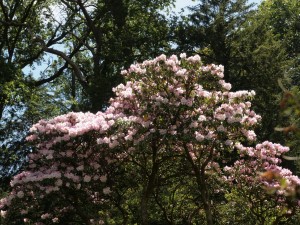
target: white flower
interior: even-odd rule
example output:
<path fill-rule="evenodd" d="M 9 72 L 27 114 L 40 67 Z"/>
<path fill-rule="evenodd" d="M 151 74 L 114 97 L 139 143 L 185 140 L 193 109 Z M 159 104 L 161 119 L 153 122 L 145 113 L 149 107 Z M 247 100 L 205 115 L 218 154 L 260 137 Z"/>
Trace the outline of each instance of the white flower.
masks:
<path fill-rule="evenodd" d="M 181 53 L 180 56 L 181 59 L 185 59 L 186 57 L 186 53 Z"/>
<path fill-rule="evenodd" d="M 206 117 L 204 115 L 200 115 L 198 119 L 198 121 L 206 121 Z"/>
<path fill-rule="evenodd" d="M 3 218 L 5 218 L 7 213 L 7 211 L 1 210 L 0 212 L 0 216 Z"/>

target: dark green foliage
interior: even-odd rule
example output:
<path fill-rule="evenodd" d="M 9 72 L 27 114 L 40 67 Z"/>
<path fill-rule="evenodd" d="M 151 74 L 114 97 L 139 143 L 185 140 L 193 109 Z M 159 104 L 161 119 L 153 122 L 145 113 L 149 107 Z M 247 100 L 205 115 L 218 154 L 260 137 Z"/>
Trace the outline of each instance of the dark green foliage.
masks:
<path fill-rule="evenodd" d="M 231 53 L 232 43 L 235 38 L 236 31 L 245 21 L 248 18 L 251 11 L 252 5 L 248 5 L 246 0 L 237 0 L 233 1 L 229 0 L 198 0 L 199 4 L 194 7 L 189 7 L 189 15 L 181 17 L 178 24 L 176 24 L 174 31 L 175 37 L 175 41 L 181 51 L 194 52 L 200 53 L 206 63 L 215 63 L 224 65 L 225 69 L 225 79 L 229 81 L 233 80 L 228 72 L 230 68 L 230 61 L 232 61 L 232 57 Z"/>
<path fill-rule="evenodd" d="M 237 31 L 235 40 L 233 41 L 231 50 L 232 58 L 229 73 L 231 77 L 231 81 L 235 90 L 256 90 L 256 96 L 253 102 L 254 110 L 263 117 L 262 124 L 258 132 L 260 140 L 282 141 L 281 135 L 275 132 L 274 129 L 280 121 L 280 114 L 279 101 L 281 90 L 278 84 L 278 80 L 284 77 L 286 63 L 288 62 L 286 52 L 281 42 L 272 32 L 269 28 L 265 18 L 262 12 L 257 12 Z"/>

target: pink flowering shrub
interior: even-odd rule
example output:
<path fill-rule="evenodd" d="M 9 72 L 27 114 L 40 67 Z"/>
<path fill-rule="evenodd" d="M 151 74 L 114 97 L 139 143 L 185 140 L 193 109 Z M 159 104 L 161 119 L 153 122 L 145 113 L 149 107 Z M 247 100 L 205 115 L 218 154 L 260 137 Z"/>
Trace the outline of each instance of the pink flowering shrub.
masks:
<path fill-rule="evenodd" d="M 156 195 L 156 203 L 163 213 L 159 215 L 171 223 L 168 215 L 174 212 L 162 203 L 162 193 L 157 191 L 163 181 L 169 190 L 182 184 L 181 180 L 168 179 L 176 174 L 186 179 L 191 179 L 196 189 L 193 193 L 195 201 L 187 204 L 192 205 L 194 211 L 204 210 L 207 224 L 214 224 L 212 198 L 216 192 L 223 194 L 234 189 L 242 198 L 244 193 L 248 196 L 253 196 L 253 202 L 263 200 L 262 207 L 277 206 L 274 212 L 281 219 L 297 210 L 298 204 L 290 204 L 287 195 L 291 186 L 299 184 L 299 179 L 286 170 L 279 167 L 280 155 L 286 152 L 287 148 L 267 142 L 251 147 L 245 147 L 241 143 L 252 145 L 257 141 L 254 129 L 261 119 L 251 108 L 251 100 L 255 94 L 253 91 L 230 91 L 231 85 L 223 80 L 223 65 L 203 65 L 198 55 L 187 58 L 185 54 L 181 54 L 179 59 L 174 55 L 168 58 L 164 55 L 132 66 L 127 70 L 121 71 L 127 82 L 114 88 L 116 97 L 111 99 L 109 108 L 103 113 L 71 113 L 46 121 L 41 121 L 31 129 L 32 134 L 27 138 L 38 148 L 29 155 L 29 168 L 11 181 L 12 191 L 10 195 L 0 201 L 0 207 L 5 217 L 14 220 L 31 221 L 46 224 L 58 223 L 62 224 L 93 223 L 98 220 L 104 223 L 105 219 L 100 217 L 110 213 L 113 204 L 123 214 L 123 223 L 128 220 L 132 201 L 137 205 L 139 218 L 130 223 L 148 224 L 151 211 L 149 207 L 154 207 L 152 198 Z M 278 180 L 265 180 L 259 174 L 269 169 L 281 175 L 286 182 L 286 187 L 278 186 Z M 269 187 L 274 188 L 275 199 L 266 192 Z M 133 187 L 138 189 L 135 194 L 137 201 L 131 200 Z M 219 182 L 227 183 L 229 188 L 224 192 L 224 185 Z"/>
<path fill-rule="evenodd" d="M 241 158 L 235 162 L 233 166 L 224 168 L 226 175 L 225 180 L 229 181 L 230 186 L 237 192 L 237 197 L 245 203 L 244 207 L 247 207 L 250 211 L 253 218 L 260 223 L 276 224 L 280 221 L 284 221 L 288 218 L 294 215 L 299 208 L 300 201 L 295 198 L 295 188 L 300 185 L 300 179 L 289 170 L 278 166 L 281 162 L 280 156 L 289 151 L 289 148 L 266 141 L 265 142 L 258 144 L 254 147 L 245 147 L 239 143 L 235 146 L 238 150 Z M 237 207 L 241 207 L 241 205 L 237 205 Z"/>
<path fill-rule="evenodd" d="M 152 60 L 131 66 L 128 70 L 121 73 L 127 77 L 127 84 L 115 87 L 116 98 L 111 101 L 111 106 L 107 112 L 122 115 L 121 119 L 131 125 L 122 134 L 118 133 L 119 138 L 115 137 L 113 147 L 122 144 L 125 155 L 130 155 L 134 158 L 138 151 L 149 152 L 148 157 L 153 159 L 152 166 L 146 174 L 150 174 L 148 178 L 148 186 L 143 188 L 150 191 L 153 186 L 151 179 L 155 180 L 159 173 L 160 161 L 171 155 L 179 155 L 186 158 L 190 166 L 191 171 L 195 176 L 199 189 L 201 200 L 204 204 L 209 224 L 212 219 L 210 201 L 210 191 L 208 185 L 207 171 L 221 173 L 219 161 L 227 162 L 225 155 L 233 151 L 236 140 L 242 140 L 255 141 L 256 135 L 252 129 L 261 118 L 250 109 L 251 103 L 247 100 L 252 98 L 255 93 L 246 91 L 230 92 L 231 85 L 223 81 L 223 67 L 214 65 L 203 66 L 199 56 L 195 56 L 187 58 L 183 53 L 180 60 L 174 55 L 167 59 L 164 55 Z M 146 144 L 138 145 L 145 141 Z M 135 165 L 141 165 L 140 161 Z M 143 215 L 148 214 L 144 211 Z"/>
<path fill-rule="evenodd" d="M 40 222 L 44 224 L 65 223 L 80 223 L 80 221 L 88 224 L 89 219 L 94 219 L 110 191 L 106 183 L 109 174 L 107 167 L 110 162 L 107 157 L 105 149 L 98 149 L 95 137 L 101 136 L 113 123 L 106 115 L 99 113 L 95 115 L 90 113 L 68 113 L 70 114 L 60 116 L 48 121 L 41 121 L 30 129 L 32 134 L 26 139 L 31 142 L 35 143 L 36 149 L 28 156 L 29 160 L 29 165 L 27 170 L 15 176 L 11 183 L 12 191 L 9 196 L 1 200 L 0 205 L 1 209 L 9 208 L 8 212 L 5 216 L 10 224 L 20 224 L 20 221 L 29 222 Z M 91 213 L 93 218 L 89 218 Z"/>

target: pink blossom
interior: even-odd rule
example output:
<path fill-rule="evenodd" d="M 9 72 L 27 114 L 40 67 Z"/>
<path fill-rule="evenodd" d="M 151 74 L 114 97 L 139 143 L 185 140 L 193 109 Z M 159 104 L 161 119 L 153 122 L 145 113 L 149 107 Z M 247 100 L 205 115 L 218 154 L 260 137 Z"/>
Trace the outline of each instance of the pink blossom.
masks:
<path fill-rule="evenodd" d="M 192 56 L 188 58 L 187 57 L 187 61 L 194 63 L 200 62 L 201 60 L 200 56 L 198 55 L 194 55 L 196 56 Z"/>
<path fill-rule="evenodd" d="M 105 187 L 103 190 L 103 192 L 106 196 L 107 195 L 111 193 L 111 191 L 109 187 Z"/>
<path fill-rule="evenodd" d="M 185 77 L 187 70 L 185 69 L 180 69 L 182 70 L 178 70 L 176 73 L 177 76 L 181 77 Z"/>
<path fill-rule="evenodd" d="M 47 213 L 45 215 L 44 213 L 41 217 L 42 219 L 46 219 L 51 217 L 51 214 Z"/>
<path fill-rule="evenodd" d="M 197 141 L 201 141 L 200 142 L 204 140 L 205 137 L 200 133 L 196 131 L 195 133 L 195 137 Z"/>
<path fill-rule="evenodd" d="M 63 182 L 61 179 L 58 179 L 55 183 L 56 186 L 62 186 Z"/>
<path fill-rule="evenodd" d="M 166 55 L 163 54 L 159 56 L 154 60 L 159 61 L 166 61 L 167 57 L 166 59 Z"/>
<path fill-rule="evenodd" d="M 194 121 L 188 126 L 191 128 L 197 128 L 198 126 L 198 122 Z"/>
<path fill-rule="evenodd" d="M 200 115 L 198 119 L 198 120 L 202 122 L 202 121 L 206 121 L 206 117 L 204 115 Z"/>
<path fill-rule="evenodd" d="M 85 175 L 83 179 L 84 182 L 88 182 L 87 183 L 91 181 L 91 176 L 87 175 Z"/>
<path fill-rule="evenodd" d="M 52 219 L 53 224 L 54 223 L 58 223 L 59 221 L 60 220 L 56 217 Z"/>
<path fill-rule="evenodd" d="M 107 180 L 107 176 L 106 175 L 102 175 L 101 177 L 100 175 L 100 181 L 102 182 L 106 182 Z"/>
<path fill-rule="evenodd" d="M 24 192 L 23 191 L 19 191 L 17 194 L 18 199 L 19 198 L 23 198 L 24 196 Z"/>

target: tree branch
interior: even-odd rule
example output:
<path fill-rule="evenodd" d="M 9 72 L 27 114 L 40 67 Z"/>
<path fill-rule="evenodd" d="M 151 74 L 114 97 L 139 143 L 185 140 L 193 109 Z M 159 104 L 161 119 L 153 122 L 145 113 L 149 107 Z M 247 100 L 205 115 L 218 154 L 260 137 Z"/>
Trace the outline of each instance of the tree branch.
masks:
<path fill-rule="evenodd" d="M 77 0 L 77 3 L 82 11 L 87 22 L 88 27 L 92 30 L 93 33 L 96 40 L 96 44 L 99 45 L 101 43 L 100 30 L 101 29 L 97 29 L 97 26 L 96 28 L 95 24 L 90 16 L 81 0 Z"/>
<path fill-rule="evenodd" d="M 74 71 L 75 76 L 76 76 L 82 86 L 87 87 L 88 85 L 87 81 L 86 80 L 82 74 L 82 73 L 78 66 L 72 61 L 70 57 L 67 56 L 64 52 L 51 48 L 48 47 L 45 43 L 40 37 L 36 37 L 34 40 L 35 42 L 39 42 L 41 45 L 44 51 L 61 57 L 62 58 L 71 66 Z"/>
<path fill-rule="evenodd" d="M 66 62 L 53 76 L 40 80 L 35 82 L 34 85 L 36 87 L 40 86 L 44 84 L 52 81 L 57 78 L 61 75 L 62 75 L 63 71 L 68 67 L 68 63 Z"/>
<path fill-rule="evenodd" d="M 9 58 L 11 61 L 13 57 L 13 53 L 15 49 L 16 45 L 18 41 L 18 39 L 21 34 L 23 27 L 24 26 L 18 26 L 17 32 L 15 36 L 15 37 L 12 42 L 11 49 L 9 51 Z M 21 19 L 21 23 L 25 23 L 26 19 L 30 16 L 30 12 L 33 6 L 34 6 L 35 0 L 32 0 L 28 6 L 26 8 L 22 18 Z M 10 21 L 12 19 L 18 6 L 17 4 L 16 4 L 13 10 L 13 14 L 9 16 L 11 17 Z"/>

